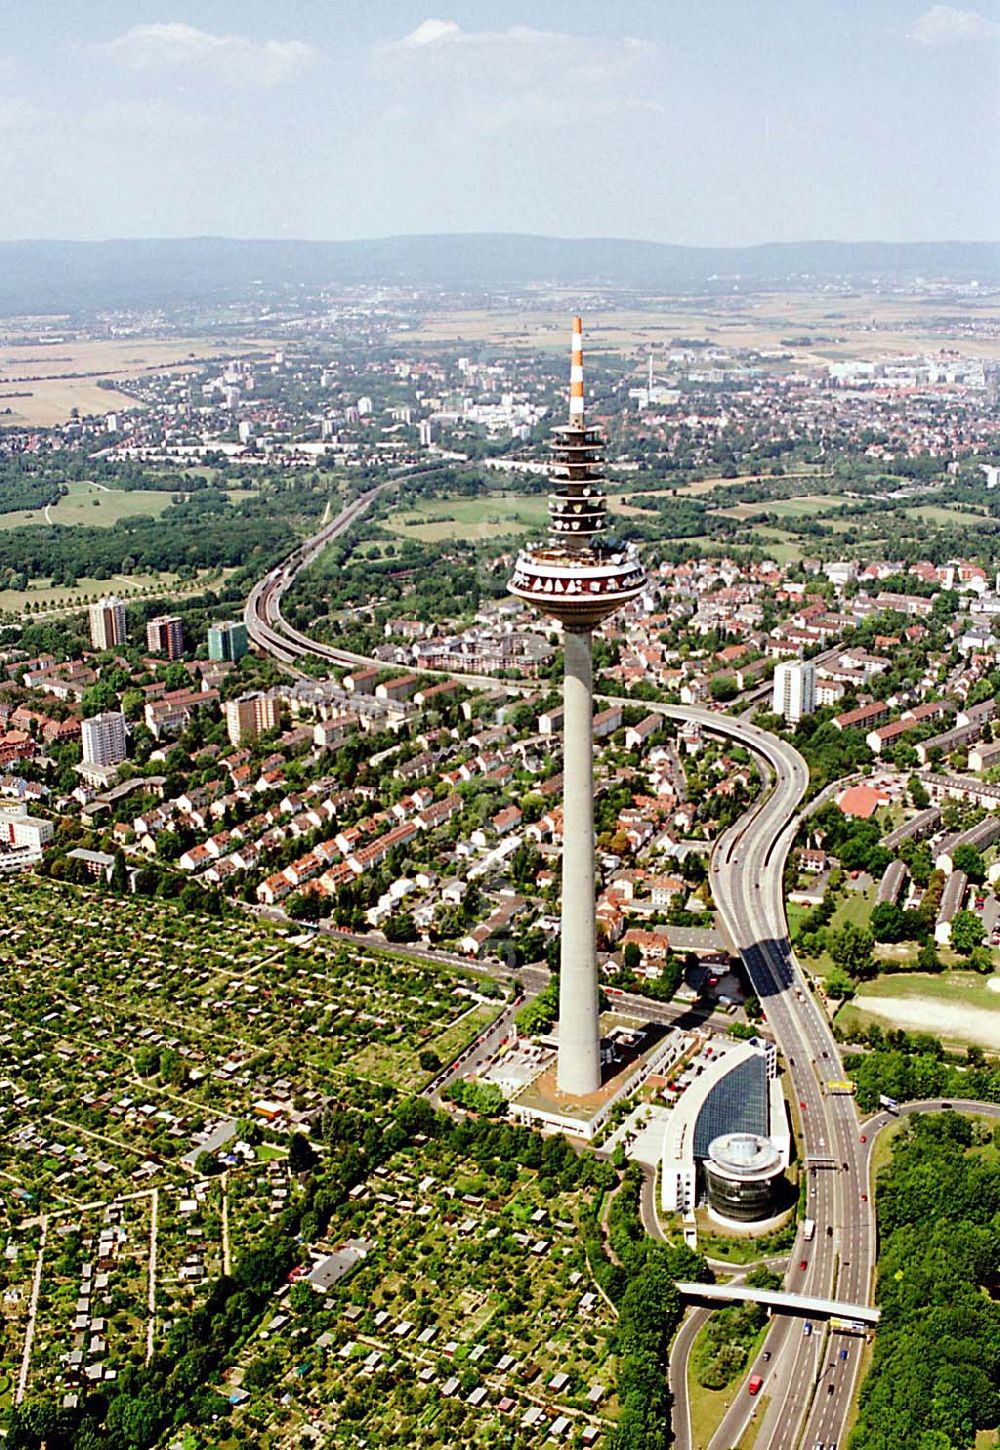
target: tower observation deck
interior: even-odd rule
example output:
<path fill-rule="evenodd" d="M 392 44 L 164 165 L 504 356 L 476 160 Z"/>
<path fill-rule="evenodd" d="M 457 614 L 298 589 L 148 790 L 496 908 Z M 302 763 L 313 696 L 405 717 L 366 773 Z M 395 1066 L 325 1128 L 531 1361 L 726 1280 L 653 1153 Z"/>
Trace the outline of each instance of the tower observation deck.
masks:
<path fill-rule="evenodd" d="M 590 629 L 642 591 L 646 578 L 634 546 L 607 539 L 606 498 L 601 488 L 603 452 L 599 431 L 584 421 L 581 318 L 574 318 L 572 340 L 570 423 L 554 430 L 552 480 L 556 490 L 548 496 L 549 542 L 530 545 L 519 554 L 509 586 L 510 592 L 545 613 L 560 620 L 567 629 Z"/>
<path fill-rule="evenodd" d="M 508 588 L 512 594 L 564 625 L 564 815 L 558 1079 L 559 1091 L 576 1098 L 596 1092 L 601 1086 L 600 1030 L 596 952 L 594 857 L 592 629 L 643 590 L 647 578 L 634 546 L 607 537 L 606 501 L 601 487 L 603 454 L 599 431 L 585 423 L 581 318 L 576 317 L 572 332 L 569 423 L 554 430 L 552 479 L 554 490 L 549 497 L 549 537 L 546 543 L 529 545 L 519 553 Z"/>

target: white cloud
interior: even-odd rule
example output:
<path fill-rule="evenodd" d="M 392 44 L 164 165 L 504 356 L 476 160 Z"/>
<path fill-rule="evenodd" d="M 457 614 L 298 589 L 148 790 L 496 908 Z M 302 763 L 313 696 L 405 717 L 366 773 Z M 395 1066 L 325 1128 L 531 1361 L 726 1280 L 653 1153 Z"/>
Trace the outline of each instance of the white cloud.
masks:
<path fill-rule="evenodd" d="M 537 127 L 583 131 L 611 117 L 661 109 L 657 96 L 662 79 L 664 52 L 652 43 L 630 38 L 607 40 L 514 26 L 504 30 L 465 31 L 454 21 L 429 17 L 402 39 L 377 46 L 373 58 L 377 76 L 395 91 L 399 114 L 414 113 L 482 133 Z"/>
<path fill-rule="evenodd" d="M 926 48 L 934 48 L 959 45 L 974 42 L 984 42 L 1000 38 L 1000 24 L 975 11 L 962 10 L 945 4 L 938 4 L 931 7 L 916 23 L 911 33 L 912 40 L 917 44 Z"/>
<path fill-rule="evenodd" d="M 462 39 L 460 27 L 454 22 L 428 18 L 398 44 L 402 46 L 416 46 L 432 44 L 446 40 Z"/>
<path fill-rule="evenodd" d="M 97 52 L 129 70 L 140 73 L 170 72 L 199 73 L 227 86 L 250 89 L 276 87 L 297 77 L 317 59 L 317 52 L 309 45 L 296 40 L 258 42 L 242 36 L 212 34 L 181 23 L 156 23 L 136 26 L 110 42 L 94 47 Z"/>

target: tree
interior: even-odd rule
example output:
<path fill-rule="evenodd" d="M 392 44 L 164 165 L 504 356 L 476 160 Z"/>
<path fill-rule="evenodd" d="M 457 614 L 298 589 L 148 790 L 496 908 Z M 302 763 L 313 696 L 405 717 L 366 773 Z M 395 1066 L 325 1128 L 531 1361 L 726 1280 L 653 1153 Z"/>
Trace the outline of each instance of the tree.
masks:
<path fill-rule="evenodd" d="M 952 857 L 954 869 L 964 872 L 970 881 L 981 884 L 985 879 L 985 865 L 981 853 L 974 847 L 968 844 L 964 844 L 955 848 Z"/>
<path fill-rule="evenodd" d="M 849 1000 L 855 993 L 855 985 L 846 974 L 838 968 L 830 972 L 826 979 L 825 986 L 827 997 L 843 1001 Z"/>
<path fill-rule="evenodd" d="M 903 910 L 897 904 L 889 902 L 880 902 L 873 908 L 870 919 L 870 929 L 876 942 L 896 943 L 902 939 L 904 916 Z"/>
<path fill-rule="evenodd" d="M 855 979 L 862 979 L 872 974 L 874 970 L 872 954 L 875 939 L 870 931 L 848 921 L 843 928 L 830 934 L 828 941 L 828 949 L 833 962 Z"/>
<path fill-rule="evenodd" d="M 634 973 L 640 967 L 642 960 L 642 953 L 637 943 L 633 942 L 627 942 L 623 951 L 623 964 L 626 970 Z"/>
<path fill-rule="evenodd" d="M 926 809 L 930 803 L 930 797 L 923 783 L 917 776 L 913 775 L 909 778 L 908 787 L 911 801 L 916 809 L 921 810 Z"/>
<path fill-rule="evenodd" d="M 296 1133 L 292 1137 L 289 1147 L 289 1153 L 288 1160 L 290 1172 L 294 1174 L 303 1174 L 309 1172 L 316 1166 L 318 1159 L 316 1152 L 307 1138 L 302 1133 Z"/>
<path fill-rule="evenodd" d="M 984 931 L 981 919 L 973 911 L 961 910 L 952 919 L 951 926 L 950 943 L 954 950 L 965 956 L 970 957 L 983 940 Z"/>
<path fill-rule="evenodd" d="M 942 969 L 942 964 L 934 940 L 929 940 L 920 947 L 917 958 L 917 966 L 920 971 L 932 973 L 939 973 Z"/>

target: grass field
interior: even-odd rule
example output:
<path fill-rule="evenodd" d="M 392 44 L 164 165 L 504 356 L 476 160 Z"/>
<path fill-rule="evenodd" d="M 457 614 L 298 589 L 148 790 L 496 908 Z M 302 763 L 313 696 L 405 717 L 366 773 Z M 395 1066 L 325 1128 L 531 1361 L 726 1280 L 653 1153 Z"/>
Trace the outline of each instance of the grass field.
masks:
<path fill-rule="evenodd" d="M 744 1368 L 723 1390 L 709 1390 L 699 1384 L 692 1370 L 695 1346 L 707 1331 L 703 1328 L 696 1337 L 689 1360 L 688 1369 L 688 1392 L 690 1408 L 693 1450 L 706 1450 L 729 1405 L 737 1395 L 741 1393 L 749 1374 L 749 1368 Z M 747 1366 L 751 1365 L 763 1342 L 768 1328 L 765 1324 L 757 1334 L 752 1349 L 747 1358 Z M 756 1407 L 758 1424 L 767 1402 L 766 1396 L 759 1399 Z"/>
<path fill-rule="evenodd" d="M 87 603 L 76 604 L 76 600 L 95 600 L 105 594 L 114 593 L 126 600 L 137 596 L 156 597 L 169 594 L 172 599 L 199 592 L 212 580 L 216 581 L 230 574 L 233 570 L 213 571 L 205 570 L 194 580 L 180 584 L 173 573 L 116 575 L 108 579 L 85 577 L 79 579 L 75 587 L 51 586 L 48 581 L 33 580 L 26 591 L 0 590 L 0 611 L 21 615 L 28 604 L 35 604 L 47 614 L 77 612 L 87 607 Z"/>
<path fill-rule="evenodd" d="M 989 989 L 987 983 L 990 979 L 971 972 L 948 971 L 941 974 L 901 973 L 881 976 L 863 986 L 855 1000 L 838 1012 L 837 1021 L 848 1033 L 859 1025 L 869 1025 L 873 1022 L 898 1026 L 906 1030 L 928 1032 L 955 1046 L 977 1044 L 988 1050 L 1000 1051 L 1000 994 Z"/>
<path fill-rule="evenodd" d="M 800 497 L 741 503 L 718 511 L 728 517 L 743 518 L 764 511 L 785 518 L 793 520 L 804 517 L 810 517 L 823 510 L 846 502 L 840 495 L 804 495 Z"/>
<path fill-rule="evenodd" d="M 737 487 L 750 483 L 771 483 L 775 481 L 770 475 L 741 475 L 733 478 L 725 478 L 717 477 L 695 480 L 680 486 L 679 492 L 692 496 L 708 493 L 717 488 L 730 488 Z M 806 469 L 802 471 L 783 475 L 783 481 L 802 479 L 815 483 L 830 476 L 817 468 L 813 470 Z"/>
<path fill-rule="evenodd" d="M 941 505 L 920 505 L 905 510 L 907 517 L 913 519 L 946 527 L 978 526 L 988 515 L 984 513 L 977 513 Z"/>
<path fill-rule="evenodd" d="M 68 493 L 49 508 L 0 514 L 0 529 L 9 529 L 29 525 L 46 526 L 51 524 L 108 527 L 122 519 L 140 516 L 158 516 L 170 505 L 172 496 L 169 492 L 150 490 L 116 490 L 83 481 L 72 481 L 67 485 Z"/>
<path fill-rule="evenodd" d="M 492 540 L 500 533 L 542 533 L 547 526 L 548 514 L 546 499 L 539 495 L 522 496 L 498 493 L 479 498 L 447 497 L 422 501 L 418 507 L 404 514 L 395 514 L 384 525 L 398 535 L 433 542 L 446 539 Z"/>
<path fill-rule="evenodd" d="M 9 345 L 0 352 L 0 409 L 11 408 L 1 416 L 4 423 L 47 426 L 67 420 L 73 407 L 83 415 L 101 415 L 124 408 L 140 408 L 144 405 L 112 389 L 98 387 L 98 381 L 138 377 L 160 371 L 184 372 L 198 365 L 200 359 L 245 354 L 248 350 L 270 348 L 270 343 L 229 340 L 220 342 L 204 338 L 155 339 L 151 338 L 84 340 L 70 339 L 50 345 L 28 343 L 22 347 Z"/>

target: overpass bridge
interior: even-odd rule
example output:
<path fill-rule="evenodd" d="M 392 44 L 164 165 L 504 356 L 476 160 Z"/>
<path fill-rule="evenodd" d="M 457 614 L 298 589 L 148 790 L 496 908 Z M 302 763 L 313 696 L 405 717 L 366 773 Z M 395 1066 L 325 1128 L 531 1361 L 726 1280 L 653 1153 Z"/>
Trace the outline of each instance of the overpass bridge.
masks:
<path fill-rule="evenodd" d="M 879 1321 L 880 1309 L 866 1304 L 855 1304 L 835 1299 L 780 1291 L 761 1290 L 738 1284 L 711 1284 L 679 1282 L 675 1286 L 683 1298 L 705 1303 L 736 1302 L 759 1304 L 780 1312 L 820 1318 L 839 1318 L 874 1326 Z"/>

